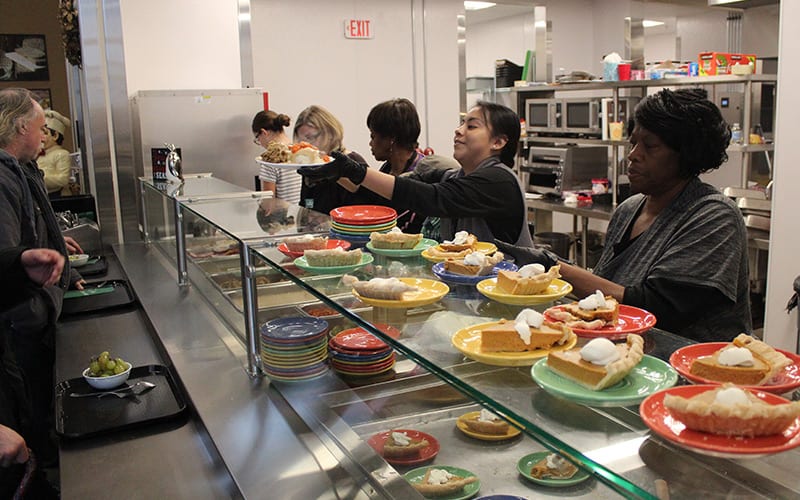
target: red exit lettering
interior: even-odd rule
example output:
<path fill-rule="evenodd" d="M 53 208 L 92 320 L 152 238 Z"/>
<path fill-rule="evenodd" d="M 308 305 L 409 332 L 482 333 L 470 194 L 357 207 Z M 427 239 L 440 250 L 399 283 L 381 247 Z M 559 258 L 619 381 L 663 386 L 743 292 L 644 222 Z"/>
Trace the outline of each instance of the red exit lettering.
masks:
<path fill-rule="evenodd" d="M 371 29 L 371 20 L 367 19 L 351 19 L 345 21 L 345 38 L 368 39 L 373 37 Z"/>

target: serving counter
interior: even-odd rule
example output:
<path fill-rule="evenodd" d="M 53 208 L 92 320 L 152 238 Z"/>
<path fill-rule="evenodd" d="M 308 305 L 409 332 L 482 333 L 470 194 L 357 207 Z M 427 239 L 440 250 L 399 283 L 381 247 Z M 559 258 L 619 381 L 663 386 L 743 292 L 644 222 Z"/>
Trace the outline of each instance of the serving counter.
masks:
<path fill-rule="evenodd" d="M 454 347 L 453 336 L 476 324 L 515 316 L 523 307 L 503 304 L 477 293 L 474 286 L 453 285 L 442 299 L 401 309 L 348 302 L 353 296 L 337 275 L 320 275 L 301 270 L 277 248 L 286 235 L 301 233 L 323 234 L 327 226 L 326 217 L 256 199 L 238 198 L 162 204 L 168 221 L 177 205 L 187 229 L 184 243 L 176 242 L 173 233 L 145 244 L 129 244 L 114 248 L 140 302 L 165 363 L 174 367 L 190 401 L 199 440 L 227 473 L 236 496 L 263 498 L 277 487 L 306 489 L 303 498 L 413 498 L 419 496 L 401 476 L 419 465 L 452 466 L 468 470 L 480 478 L 479 495 L 506 494 L 529 498 L 567 495 L 580 498 L 656 498 L 663 484 L 674 498 L 790 498 L 800 494 L 794 472 L 800 464 L 798 449 L 750 460 L 697 453 L 649 432 L 632 401 L 622 406 L 600 400 L 585 405 L 550 393 L 534 383 L 529 362 L 488 364 Z M 309 305 L 323 305 L 333 310 L 327 317 L 333 332 L 358 325 L 391 346 L 398 358 L 391 370 L 372 377 L 356 377 L 327 368 L 308 379 L 276 370 L 281 376 L 264 376 L 260 330 L 263 323 L 281 318 L 309 317 Z M 556 451 L 572 460 L 590 479 L 563 489 L 534 484 L 517 470 L 524 457 L 539 451 Z M 412 429 L 436 438 L 437 454 L 417 463 L 391 465 L 371 446 L 379 433 L 395 429 Z M 522 433 L 500 441 L 483 441 L 458 430 L 458 418 L 483 407 L 505 417 Z M 351 271 L 358 278 L 392 275 L 434 280 L 430 263 L 418 256 L 390 257 L 378 254 L 372 263 Z M 655 328 L 644 333 L 646 355 L 663 360 L 688 341 Z M 188 287 L 177 286 L 176 248 L 186 244 Z M 552 303 L 530 306 L 541 312 Z M 665 376 L 665 369 L 657 368 L 654 378 Z M 386 335 L 387 324 L 400 334 Z"/>

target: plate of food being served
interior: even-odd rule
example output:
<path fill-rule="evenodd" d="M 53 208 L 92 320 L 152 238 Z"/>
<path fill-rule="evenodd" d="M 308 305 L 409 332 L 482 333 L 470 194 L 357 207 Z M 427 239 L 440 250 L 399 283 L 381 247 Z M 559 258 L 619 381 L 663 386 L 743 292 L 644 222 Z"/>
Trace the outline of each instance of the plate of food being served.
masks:
<path fill-rule="evenodd" d="M 628 333 L 643 334 L 656 324 L 656 317 L 652 313 L 636 307 L 619 304 L 617 300 L 610 296 L 606 296 L 599 290 L 579 301 L 553 306 L 545 311 L 545 316 L 552 321 L 562 321 L 572 328 L 577 335 L 583 337 L 603 337 L 613 340 L 625 339 Z"/>
<path fill-rule="evenodd" d="M 569 349 L 576 345 L 577 338 L 568 327 L 560 323 L 548 323 L 542 314 L 532 309 L 522 309 L 514 320 L 502 320 L 477 324 L 457 331 L 451 338 L 452 345 L 466 356 L 476 361 L 497 366 L 529 366 L 553 351 Z"/>
<path fill-rule="evenodd" d="M 493 413 L 485 409 L 477 411 L 472 411 L 459 416 L 456 422 L 456 427 L 464 434 L 473 438 L 485 441 L 499 441 L 511 439 L 521 434 L 521 431 Z"/>
<path fill-rule="evenodd" d="M 420 431 L 409 429 L 394 429 L 373 435 L 366 442 L 389 463 L 395 465 L 418 465 L 431 460 L 437 455 L 440 449 L 440 443 L 431 435 Z"/>
<path fill-rule="evenodd" d="M 468 470 L 446 465 L 438 465 L 417 468 L 405 473 L 403 477 L 421 494 L 426 498 L 439 498 L 447 500 L 465 500 L 475 496 L 480 489 L 480 481 L 476 475 Z"/>
<path fill-rule="evenodd" d="M 629 334 L 625 342 L 615 344 L 607 338 L 595 338 L 582 347 L 548 353 L 548 357 L 537 362 L 531 369 L 532 378 L 539 386 L 552 395 L 586 406 L 608 407 L 637 405 L 646 397 L 656 392 L 673 386 L 677 383 L 678 375 L 668 364 L 654 357 L 643 354 L 644 341 L 640 335 Z"/>
<path fill-rule="evenodd" d="M 295 170 L 304 166 L 316 166 L 323 165 L 330 162 L 331 158 L 309 143 L 305 142 L 296 143 L 288 146 L 274 141 L 269 143 L 265 151 L 259 156 L 255 158 L 257 164 L 280 168 Z"/>
<path fill-rule="evenodd" d="M 353 287 L 352 292 L 358 299 L 369 305 L 393 309 L 406 309 L 436 303 L 450 291 L 446 284 L 435 280 L 418 278 L 373 278 L 367 281 L 361 281 L 354 276 L 346 275 L 342 278 L 342 283 Z"/>
<path fill-rule="evenodd" d="M 286 256 L 293 258 L 303 256 L 306 250 L 317 250 L 332 249 L 340 247 L 347 251 L 351 245 L 349 241 L 334 239 L 330 239 L 326 236 L 306 234 L 286 238 L 278 245 L 277 249 Z"/>
<path fill-rule="evenodd" d="M 410 257 L 418 255 L 424 250 L 438 244 L 435 240 L 424 238 L 422 234 L 418 233 L 403 233 L 398 227 L 393 227 L 390 231 L 384 232 L 371 232 L 369 236 L 370 240 L 366 245 L 367 249 L 374 254 L 382 255 L 390 257 Z"/>
<path fill-rule="evenodd" d="M 777 394 L 784 394 L 800 387 L 800 355 L 775 348 L 764 342 L 745 334 L 740 334 L 729 343 L 716 342 L 693 344 L 677 349 L 670 357 L 669 362 L 681 375 L 692 383 L 703 384 L 715 384 L 730 383 L 756 390 L 762 390 Z"/>
<path fill-rule="evenodd" d="M 350 250 L 338 246 L 331 249 L 317 250 L 310 249 L 304 251 L 303 256 L 297 257 L 294 261 L 294 265 L 303 270 L 318 274 L 337 274 L 350 272 L 371 263 L 374 259 L 372 255 L 368 253 L 363 253 L 360 249 Z"/>
<path fill-rule="evenodd" d="M 528 264 L 516 270 L 506 269 L 498 269 L 496 278 L 489 278 L 478 282 L 476 287 L 479 292 L 488 298 L 504 304 L 513 305 L 532 305 L 548 303 L 564 297 L 572 291 L 572 285 L 560 279 L 560 266 L 556 265 L 547 270 L 540 264 Z"/>

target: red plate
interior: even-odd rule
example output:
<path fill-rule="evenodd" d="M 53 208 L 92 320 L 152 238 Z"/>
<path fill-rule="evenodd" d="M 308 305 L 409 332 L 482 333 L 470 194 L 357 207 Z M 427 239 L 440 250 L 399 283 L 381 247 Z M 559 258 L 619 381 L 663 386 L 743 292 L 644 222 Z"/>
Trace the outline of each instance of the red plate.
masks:
<path fill-rule="evenodd" d="M 421 450 L 417 455 L 409 457 L 391 458 L 384 457 L 386 461 L 392 464 L 403 465 L 417 465 L 428 461 L 432 459 L 437 455 L 440 448 L 439 442 L 432 436 L 426 433 L 414 430 L 402 429 L 395 429 L 376 434 L 369 438 L 368 443 L 374 449 L 383 457 L 383 448 L 391 432 L 401 432 L 406 434 L 410 439 L 415 440 L 425 439 L 429 442 L 429 446 Z"/>
<path fill-rule="evenodd" d="M 359 328 L 342 331 L 330 340 L 334 344 L 345 349 L 361 351 L 362 350 L 372 351 L 384 349 L 390 346 L 370 333 Z"/>
<path fill-rule="evenodd" d="M 348 250 L 352 244 L 349 242 L 344 240 L 332 239 L 327 239 L 327 249 L 333 249 L 339 247 Z M 290 251 L 284 242 L 283 242 L 278 245 L 277 249 L 282 253 L 287 256 L 293 258 L 297 258 L 304 255 L 304 251 Z"/>
<path fill-rule="evenodd" d="M 635 334 L 642 334 L 651 328 L 656 324 L 656 316 L 645 310 L 631 306 L 620 304 L 617 324 L 614 326 L 605 326 L 596 330 L 577 328 L 571 328 L 578 336 L 591 338 L 598 337 L 603 337 L 614 340 L 623 339 L 630 333 Z M 549 321 L 558 322 L 548 314 L 548 310 L 563 309 L 563 305 L 552 307 L 545 311 L 545 316 Z"/>
<path fill-rule="evenodd" d="M 713 342 L 709 343 L 694 344 L 680 348 L 671 355 L 669 361 L 679 374 L 693 383 L 718 385 L 722 382 L 710 380 L 690 373 L 691 365 L 694 360 L 700 357 L 711 355 L 729 344 L 724 342 Z M 800 387 L 800 355 L 779 349 L 775 349 L 793 361 L 792 365 L 785 367 L 783 371 L 777 375 L 770 384 L 758 386 L 744 386 L 750 389 L 767 391 L 776 394 L 782 394 Z"/>
<path fill-rule="evenodd" d="M 344 224 L 355 225 L 372 225 L 390 221 L 397 218 L 397 212 L 392 208 L 384 206 L 374 205 L 354 205 L 335 208 L 329 212 L 334 221 Z"/>
<path fill-rule="evenodd" d="M 679 386 L 664 390 L 647 397 L 640 405 L 639 413 L 645 424 L 658 435 L 678 445 L 699 453 L 728 458 L 753 458 L 760 455 L 782 452 L 800 445 L 800 419 L 796 419 L 794 423 L 780 435 L 750 438 L 721 436 L 709 433 L 688 430 L 683 423 L 673 417 L 663 403 L 664 395 L 670 394 L 688 398 L 700 393 L 717 388 L 716 384 L 689 386 Z M 790 402 L 776 395 L 761 391 L 750 391 L 758 398 L 770 404 L 782 404 Z"/>
<path fill-rule="evenodd" d="M 386 335 L 390 338 L 394 339 L 398 339 L 402 334 L 400 330 L 390 325 L 376 322 L 372 324 L 380 331 Z M 367 331 L 362 328 L 359 327 L 345 330 L 336 335 L 340 335 L 344 333 L 365 332 Z"/>

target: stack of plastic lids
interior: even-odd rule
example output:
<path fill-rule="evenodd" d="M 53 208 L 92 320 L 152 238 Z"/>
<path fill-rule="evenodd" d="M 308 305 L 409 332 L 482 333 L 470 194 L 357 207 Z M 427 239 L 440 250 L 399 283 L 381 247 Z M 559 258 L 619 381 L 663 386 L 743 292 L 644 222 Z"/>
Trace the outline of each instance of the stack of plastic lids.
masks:
<path fill-rule="evenodd" d="M 395 364 L 396 355 L 393 349 L 383 341 L 361 328 L 353 328 L 341 332 L 329 340 L 329 348 L 331 364 L 335 372 L 348 379 L 372 379 L 373 377 L 390 378 L 394 376 L 393 368 Z M 388 325 L 375 324 L 375 326 L 388 335 L 393 338 L 399 337 L 400 331 Z"/>
<path fill-rule="evenodd" d="M 329 370 L 327 349 L 328 339 L 327 334 L 329 326 L 325 320 L 307 317 L 288 317 L 270 320 L 261 327 L 261 348 L 262 370 L 272 379 L 282 381 L 296 381 L 312 379 L 323 374 Z"/>
<path fill-rule="evenodd" d="M 393 208 L 376 205 L 354 205 L 336 208 L 331 211 L 330 234 L 333 238 L 349 241 L 353 248 L 363 247 L 369 240 L 370 232 L 387 232 L 396 226 L 397 213 Z"/>

